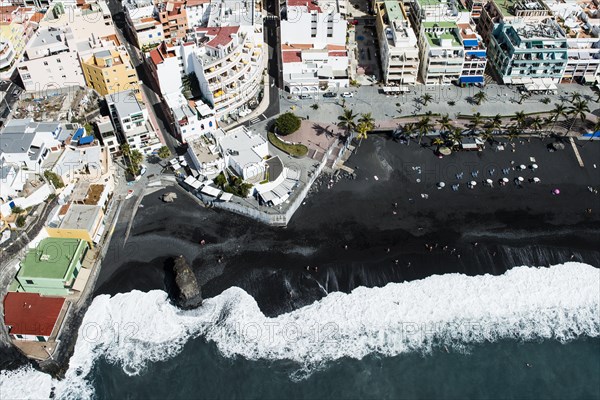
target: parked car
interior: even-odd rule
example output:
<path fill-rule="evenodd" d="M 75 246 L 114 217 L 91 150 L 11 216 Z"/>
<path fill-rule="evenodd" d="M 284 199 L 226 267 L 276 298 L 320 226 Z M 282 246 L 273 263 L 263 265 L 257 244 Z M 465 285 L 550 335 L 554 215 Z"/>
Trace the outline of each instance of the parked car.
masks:
<path fill-rule="evenodd" d="M 142 176 L 146 173 L 147 169 L 147 167 L 146 166 L 142 164 L 140 170 L 140 176 Z"/>
<path fill-rule="evenodd" d="M 354 97 L 354 93 L 350 92 L 343 92 L 341 95 L 341 97 L 346 98 L 350 98 Z"/>
<path fill-rule="evenodd" d="M 332 92 L 327 92 L 323 94 L 323 97 L 326 98 L 333 98 L 337 97 L 337 94 Z"/>
<path fill-rule="evenodd" d="M 310 99 L 313 97 L 309 94 L 302 94 L 298 97 L 301 99 Z"/>

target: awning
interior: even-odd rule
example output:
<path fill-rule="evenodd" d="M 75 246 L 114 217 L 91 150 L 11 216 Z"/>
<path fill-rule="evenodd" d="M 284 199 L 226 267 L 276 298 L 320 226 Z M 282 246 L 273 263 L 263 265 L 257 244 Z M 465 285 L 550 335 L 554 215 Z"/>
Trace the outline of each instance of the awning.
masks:
<path fill-rule="evenodd" d="M 459 82 L 462 83 L 482 83 L 485 81 L 484 80 L 483 76 L 464 76 L 459 78 Z"/>
<path fill-rule="evenodd" d="M 84 290 L 88 280 L 91 273 L 91 269 L 84 268 L 80 268 L 76 279 L 74 284 L 73 285 L 72 289 L 79 292 L 83 291 Z"/>
<path fill-rule="evenodd" d="M 584 75 L 584 81 L 587 83 L 594 83 L 596 80 L 596 76 L 592 74 L 587 74 L 589 75 Z"/>
<path fill-rule="evenodd" d="M 221 191 L 218 189 L 210 186 L 206 186 L 201 189 L 201 193 L 217 198 Z"/>
<path fill-rule="evenodd" d="M 233 194 L 225 192 L 223 192 L 219 198 L 219 200 L 226 202 L 230 202 L 233 197 Z"/>
<path fill-rule="evenodd" d="M 197 181 L 194 177 L 190 176 L 189 176 L 185 178 L 184 183 L 185 183 L 190 186 L 191 186 Z"/>
<path fill-rule="evenodd" d="M 103 234 L 105 230 L 105 225 L 103 224 L 101 224 L 96 235 L 94 236 L 93 241 L 96 244 L 100 242 Z"/>

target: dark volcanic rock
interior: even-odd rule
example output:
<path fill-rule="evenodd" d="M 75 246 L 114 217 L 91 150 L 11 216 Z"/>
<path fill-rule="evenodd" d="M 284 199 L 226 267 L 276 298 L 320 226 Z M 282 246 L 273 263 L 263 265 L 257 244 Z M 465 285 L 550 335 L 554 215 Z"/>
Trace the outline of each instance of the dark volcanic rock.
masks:
<path fill-rule="evenodd" d="M 179 293 L 175 300 L 178 306 L 183 309 L 191 309 L 199 307 L 202 303 L 201 291 L 193 271 L 192 269 L 183 256 L 179 256 L 175 260 L 174 266 L 175 280 Z"/>

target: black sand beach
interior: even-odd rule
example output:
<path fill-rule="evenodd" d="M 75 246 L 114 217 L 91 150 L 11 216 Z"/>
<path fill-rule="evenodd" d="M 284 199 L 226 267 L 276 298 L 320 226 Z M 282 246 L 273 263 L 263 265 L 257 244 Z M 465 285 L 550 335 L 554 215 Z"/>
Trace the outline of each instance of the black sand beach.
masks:
<path fill-rule="evenodd" d="M 334 290 L 349 291 L 358 286 L 381 286 L 387 283 L 419 279 L 435 274 L 456 272 L 467 274 L 500 274 L 517 265 L 545 266 L 573 260 L 600 267 L 600 194 L 590 193 L 588 185 L 600 190 L 600 143 L 580 142 L 579 150 L 586 167 L 581 168 L 569 144 L 565 150 L 549 153 L 546 146 L 550 141 L 517 142 L 515 153 L 508 147 L 506 151 L 462 152 L 440 159 L 434 156 L 431 148 L 422 148 L 414 142 L 407 146 L 375 134 L 363 143 L 346 164 L 356 170 L 357 180 L 341 179 L 328 188 L 329 177 L 323 177 L 315 193 L 310 194 L 287 228 L 272 228 L 231 213 L 200 207 L 183 192 L 172 205 L 159 201 L 160 192 L 146 197 L 138 211 L 127 244 L 122 246 L 126 222 L 118 224 L 98 282 L 97 293 L 115 294 L 132 290 L 168 289 L 171 257 L 182 254 L 193 265 L 205 297 L 214 296 L 230 286 L 239 286 L 252 295 L 266 314 L 273 315 L 308 304 Z M 538 170 L 510 171 L 509 182 L 504 188 L 498 185 L 502 168 L 533 164 L 529 157 L 534 157 Z M 458 192 L 452 191 L 451 185 L 459 182 L 454 175 L 464 171 Z M 520 188 L 514 184 L 513 179 L 520 175 L 526 180 Z M 472 179 L 478 182 L 474 189 L 468 189 L 466 183 Z M 493 188 L 483 185 L 487 177 L 494 180 Z M 542 180 L 538 185 L 527 181 L 535 176 Z M 446 186 L 438 191 L 436 184 L 443 180 Z M 477 178 L 470 177 L 473 170 L 480 170 Z M 494 177 L 487 174 L 490 169 L 496 169 Z M 560 189 L 560 195 L 552 195 L 554 189 Z"/>

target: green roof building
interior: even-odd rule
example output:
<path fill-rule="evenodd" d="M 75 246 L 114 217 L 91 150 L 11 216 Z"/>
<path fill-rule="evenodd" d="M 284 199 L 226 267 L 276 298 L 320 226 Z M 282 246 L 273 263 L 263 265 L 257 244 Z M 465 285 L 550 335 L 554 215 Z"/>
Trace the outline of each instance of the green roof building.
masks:
<path fill-rule="evenodd" d="M 36 248 L 30 250 L 21 262 L 21 268 L 17 275 L 18 282 L 26 292 L 38 293 L 44 295 L 69 295 L 74 282 L 79 272 L 88 247 L 86 242 L 79 239 L 46 238 L 40 242 Z"/>

